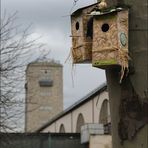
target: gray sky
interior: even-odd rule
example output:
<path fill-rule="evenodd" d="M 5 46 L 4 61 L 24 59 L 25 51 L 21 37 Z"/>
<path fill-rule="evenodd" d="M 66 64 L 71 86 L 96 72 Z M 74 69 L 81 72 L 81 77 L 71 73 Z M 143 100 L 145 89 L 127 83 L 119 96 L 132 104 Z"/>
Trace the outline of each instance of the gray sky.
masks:
<path fill-rule="evenodd" d="M 104 71 L 93 67 L 89 64 L 79 65 L 75 65 L 73 69 L 72 68 L 71 60 L 64 63 L 69 54 L 71 46 L 71 39 L 69 36 L 71 35 L 70 12 L 73 5 L 73 0 L 1 0 L 2 11 L 5 9 L 9 14 L 13 13 L 18 10 L 18 15 L 19 17 L 18 22 L 26 26 L 31 23 L 33 23 L 32 31 L 34 32 L 31 38 L 35 38 L 42 35 L 40 42 L 47 43 L 47 50 L 51 50 L 50 57 L 51 58 L 59 61 L 63 64 L 64 68 L 63 72 L 64 78 L 64 108 L 66 108 L 70 105 L 76 101 L 80 99 L 88 93 L 104 82 L 105 82 L 105 75 Z M 73 11 L 80 7 L 88 5 L 97 1 L 95 0 L 79 0 L 73 10 Z"/>

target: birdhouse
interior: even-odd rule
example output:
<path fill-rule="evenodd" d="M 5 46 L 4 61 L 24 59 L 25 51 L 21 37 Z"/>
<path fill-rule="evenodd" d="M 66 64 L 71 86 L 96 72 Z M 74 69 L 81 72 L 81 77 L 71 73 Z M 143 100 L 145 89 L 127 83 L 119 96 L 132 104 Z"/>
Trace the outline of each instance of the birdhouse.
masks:
<path fill-rule="evenodd" d="M 72 13 L 71 17 L 71 21 L 72 39 L 72 53 L 73 63 L 87 63 L 91 62 L 92 58 L 92 47 L 93 29 L 93 16 L 87 15 L 90 14 L 93 9 L 97 6 L 97 3 L 86 7 L 81 8 Z"/>
<path fill-rule="evenodd" d="M 128 9 L 122 8 L 118 8 L 110 9 L 102 11 L 95 11 L 90 14 L 94 16 L 93 21 L 93 36 L 92 55 L 92 63 L 94 67 L 97 67 L 105 69 L 108 68 L 118 65 L 122 67 L 122 70 L 125 70 L 125 68 L 128 68 Z"/>

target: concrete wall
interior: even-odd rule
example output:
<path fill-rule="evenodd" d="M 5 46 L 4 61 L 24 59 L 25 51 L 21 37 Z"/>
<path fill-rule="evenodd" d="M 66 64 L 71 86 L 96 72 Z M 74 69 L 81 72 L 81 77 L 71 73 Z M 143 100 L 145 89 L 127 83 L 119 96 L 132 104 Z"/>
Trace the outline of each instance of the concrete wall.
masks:
<path fill-rule="evenodd" d="M 108 135 L 91 135 L 90 138 L 89 144 L 89 148 L 112 148 L 112 137 Z"/>
<path fill-rule="evenodd" d="M 87 145 L 81 145 L 80 140 L 80 134 L 69 133 L 63 134 L 59 133 L 61 134 L 56 133 L 52 134 L 46 133 L 33 133 L 29 134 L 21 133 L 0 133 L 1 140 L 0 141 L 0 148 L 70 148 L 87 148 Z"/>

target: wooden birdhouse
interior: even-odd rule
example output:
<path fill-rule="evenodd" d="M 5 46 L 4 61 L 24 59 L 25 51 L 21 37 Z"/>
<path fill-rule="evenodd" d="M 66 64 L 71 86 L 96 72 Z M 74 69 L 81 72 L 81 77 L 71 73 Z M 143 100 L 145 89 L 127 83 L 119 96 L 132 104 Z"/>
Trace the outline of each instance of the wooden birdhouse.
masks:
<path fill-rule="evenodd" d="M 72 13 L 71 17 L 71 21 L 72 39 L 72 50 L 71 48 L 72 53 L 73 63 L 86 63 L 91 62 L 92 58 L 92 47 L 93 29 L 93 16 L 87 15 L 90 14 L 93 9 L 97 6 L 97 3 L 86 7 L 81 8 Z"/>
<path fill-rule="evenodd" d="M 93 66 L 105 69 L 110 68 L 117 65 L 121 66 L 123 71 L 127 68 L 128 68 L 128 9 L 122 8 L 118 8 L 110 9 L 99 12 L 100 11 L 95 11 L 90 14 L 94 16 L 93 21 L 93 36 L 92 55 L 92 62 Z"/>

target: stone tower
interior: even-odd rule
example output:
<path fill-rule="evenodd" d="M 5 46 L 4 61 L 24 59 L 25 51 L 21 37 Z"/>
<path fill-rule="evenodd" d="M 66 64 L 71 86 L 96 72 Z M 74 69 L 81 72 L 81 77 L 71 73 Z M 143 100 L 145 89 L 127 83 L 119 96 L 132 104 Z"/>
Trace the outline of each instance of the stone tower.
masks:
<path fill-rule="evenodd" d="M 63 69 L 62 65 L 53 61 L 49 62 L 34 62 L 29 64 L 26 70 L 26 103 L 25 124 L 25 132 L 32 132 L 34 131 L 47 122 L 53 117 L 57 114 L 63 110 L 63 72 L 62 74 Z"/>

